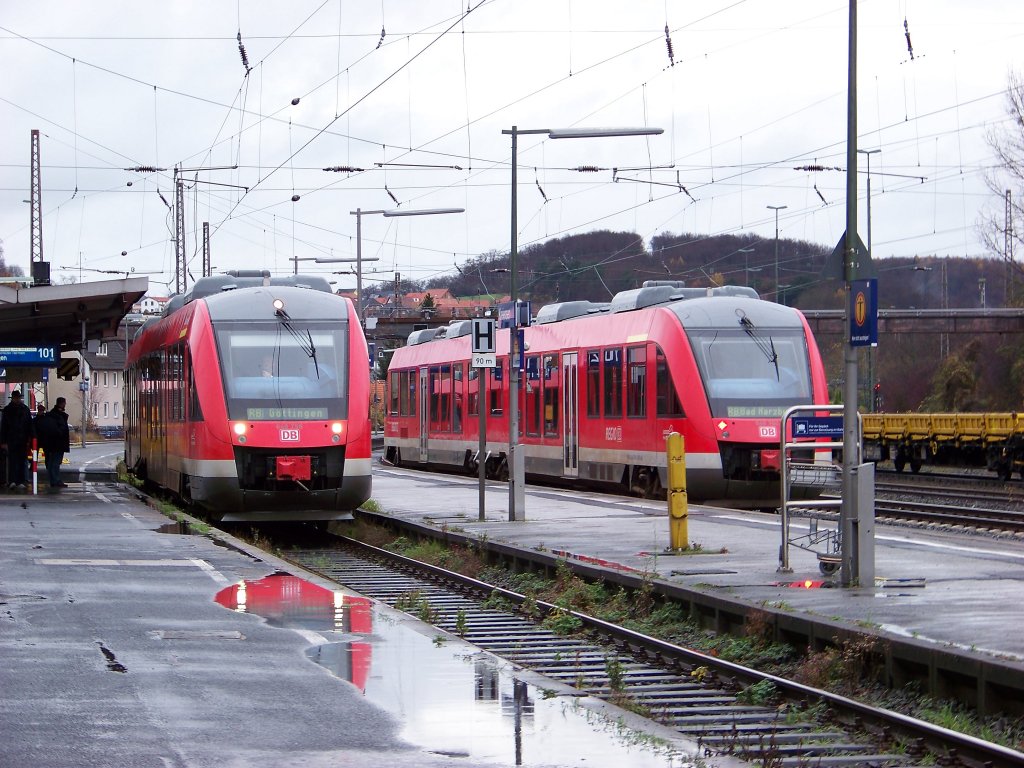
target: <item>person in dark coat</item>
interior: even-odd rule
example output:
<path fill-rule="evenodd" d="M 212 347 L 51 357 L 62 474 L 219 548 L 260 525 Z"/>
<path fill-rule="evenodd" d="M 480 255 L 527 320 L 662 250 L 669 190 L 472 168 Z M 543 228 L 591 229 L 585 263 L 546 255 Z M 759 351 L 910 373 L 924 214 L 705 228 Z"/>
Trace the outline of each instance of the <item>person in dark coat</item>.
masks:
<path fill-rule="evenodd" d="M 16 390 L 11 393 L 10 402 L 0 411 L 0 447 L 7 449 L 8 481 L 8 489 L 18 488 L 27 488 L 26 471 L 27 444 L 34 436 L 34 427 L 31 410 L 22 402 L 22 393 Z"/>
<path fill-rule="evenodd" d="M 70 432 L 68 424 L 68 416 L 66 412 L 66 398 L 58 397 L 53 408 L 42 416 L 38 417 L 36 423 L 37 436 L 40 446 L 44 452 L 49 486 L 52 492 L 68 485 L 60 480 L 60 469 L 65 453 L 70 450 Z"/>

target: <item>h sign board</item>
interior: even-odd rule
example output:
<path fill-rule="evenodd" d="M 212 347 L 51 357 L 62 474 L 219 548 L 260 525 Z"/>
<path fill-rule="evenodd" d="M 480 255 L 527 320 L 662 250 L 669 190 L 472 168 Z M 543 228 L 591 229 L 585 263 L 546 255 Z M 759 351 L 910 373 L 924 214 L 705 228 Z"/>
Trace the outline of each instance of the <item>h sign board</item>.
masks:
<path fill-rule="evenodd" d="M 472 348 L 471 350 L 473 354 L 496 354 L 496 321 L 491 318 L 474 318 L 472 322 Z"/>
<path fill-rule="evenodd" d="M 493 368 L 497 367 L 496 350 L 496 321 L 491 318 L 474 318 L 472 322 L 472 344 L 471 367 L 478 368 Z"/>

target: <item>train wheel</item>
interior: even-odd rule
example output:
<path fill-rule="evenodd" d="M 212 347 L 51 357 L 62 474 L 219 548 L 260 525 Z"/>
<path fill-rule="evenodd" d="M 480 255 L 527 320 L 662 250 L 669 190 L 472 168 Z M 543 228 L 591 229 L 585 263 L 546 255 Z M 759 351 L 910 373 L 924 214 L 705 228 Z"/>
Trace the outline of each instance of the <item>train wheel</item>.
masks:
<path fill-rule="evenodd" d="M 918 474 L 922 467 L 922 462 L 917 459 L 910 459 L 910 468 L 913 474 Z"/>
<path fill-rule="evenodd" d="M 897 473 L 902 473 L 904 469 L 906 464 L 906 460 L 902 455 L 898 455 L 894 460 L 894 466 Z"/>
<path fill-rule="evenodd" d="M 1009 481 L 1012 477 L 1012 465 L 1008 462 L 1000 462 L 996 468 L 998 478 L 1003 481 Z"/>
<path fill-rule="evenodd" d="M 496 480 L 507 482 L 509 479 L 509 468 L 507 460 L 502 459 L 498 465 L 496 472 Z"/>

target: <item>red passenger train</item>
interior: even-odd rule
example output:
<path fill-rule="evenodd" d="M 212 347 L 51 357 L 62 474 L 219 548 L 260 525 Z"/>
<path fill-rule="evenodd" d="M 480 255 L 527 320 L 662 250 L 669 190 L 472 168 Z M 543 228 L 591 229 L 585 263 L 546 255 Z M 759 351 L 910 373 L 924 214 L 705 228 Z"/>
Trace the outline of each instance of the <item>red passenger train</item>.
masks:
<path fill-rule="evenodd" d="M 132 343 L 126 363 L 126 464 L 137 476 L 205 509 L 214 519 L 228 521 L 343 520 L 370 496 L 371 482 L 368 351 L 351 300 L 335 295 L 322 277 L 291 276 L 271 279 L 268 272 L 234 272 L 198 280 L 189 293 L 172 298 L 163 317 L 147 324 Z"/>
<path fill-rule="evenodd" d="M 599 484 L 653 498 L 663 497 L 667 480 L 666 436 L 675 430 L 685 438 L 688 496 L 695 499 L 755 507 L 779 506 L 780 417 L 789 406 L 828 403 L 826 379 L 819 351 L 805 319 L 798 310 L 759 299 L 752 289 L 741 287 L 694 289 L 670 283 L 645 283 L 642 288 L 617 294 L 608 305 L 577 301 L 544 306 L 524 333 L 525 351 L 520 391 L 520 439 L 527 476 L 565 482 Z M 508 477 L 509 333 L 498 333 L 498 368 L 481 370 L 470 366 L 472 321 L 457 321 L 438 331 L 414 331 L 406 347 L 396 350 L 390 363 L 385 428 L 385 460 L 396 465 L 456 467 L 476 473 L 479 459 L 478 406 L 482 390 L 486 409 L 486 470 L 489 477 Z"/>

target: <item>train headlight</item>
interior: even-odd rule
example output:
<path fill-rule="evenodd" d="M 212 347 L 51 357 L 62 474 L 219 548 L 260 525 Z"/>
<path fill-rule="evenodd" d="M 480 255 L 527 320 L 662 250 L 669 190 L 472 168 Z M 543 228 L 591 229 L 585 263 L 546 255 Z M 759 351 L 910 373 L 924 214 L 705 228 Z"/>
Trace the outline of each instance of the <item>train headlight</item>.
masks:
<path fill-rule="evenodd" d="M 345 426 L 342 422 L 332 422 L 330 426 L 332 434 L 331 439 L 333 443 L 339 443 L 344 432 Z"/>
<path fill-rule="evenodd" d="M 247 428 L 246 422 L 235 422 L 232 426 L 233 431 L 237 437 L 240 443 L 244 443 L 246 439 L 245 435 Z"/>

